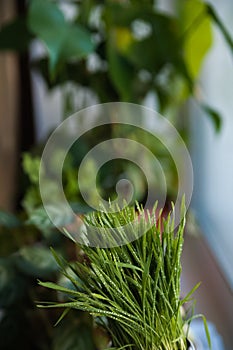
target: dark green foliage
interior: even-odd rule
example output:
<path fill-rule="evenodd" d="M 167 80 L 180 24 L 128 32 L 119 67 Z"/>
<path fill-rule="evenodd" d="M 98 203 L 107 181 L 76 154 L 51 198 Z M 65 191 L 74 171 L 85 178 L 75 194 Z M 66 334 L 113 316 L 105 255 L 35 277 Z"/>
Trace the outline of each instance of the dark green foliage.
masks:
<path fill-rule="evenodd" d="M 26 18 L 18 18 L 14 21 L 3 26 L 0 32 L 0 50 L 11 49 L 21 52 L 28 48 L 32 38 L 38 38 L 46 48 L 46 54 L 38 61 L 34 63 L 47 82 L 50 88 L 72 81 L 83 87 L 87 87 L 96 94 L 100 102 L 107 102 L 120 100 L 141 103 L 148 92 L 154 93 L 158 100 L 160 111 L 165 113 L 169 110 L 178 108 L 190 95 L 195 96 L 194 86 L 205 55 L 212 43 L 211 22 L 216 23 L 232 50 L 232 39 L 213 7 L 201 0 L 179 1 L 173 15 L 168 15 L 160 12 L 153 2 L 137 2 L 133 1 L 121 2 L 109 1 L 105 2 L 93 1 L 81 1 L 72 5 L 74 10 L 74 19 L 67 19 L 60 7 L 58 1 L 40 0 L 31 0 L 28 5 Z M 212 113 L 212 109 L 206 108 L 206 112 L 213 120 L 214 125 L 218 128 L 216 121 L 217 112 Z M 90 66 L 89 59 L 94 52 L 98 63 L 95 68 Z M 71 104 L 69 114 L 76 108 Z"/>
<path fill-rule="evenodd" d="M 0 227 L 4 227 L 9 229 L 18 227 L 19 225 L 20 227 L 20 220 L 15 216 L 13 214 L 2 211 L 0 211 Z"/>
<path fill-rule="evenodd" d="M 49 65 L 51 76 L 54 76 L 59 63 L 72 58 L 82 58 L 86 56 L 94 50 L 94 45 L 91 39 L 89 32 L 79 24 L 70 24 L 65 18 L 61 10 L 54 4 L 48 1 L 33 0 L 29 6 L 28 23 L 29 29 L 45 43 L 49 53 L 50 61 Z"/>
<path fill-rule="evenodd" d="M 10 350 L 14 349 L 17 343 L 17 349 L 21 350 L 42 350 L 46 349 L 57 350 L 69 349 L 98 350 L 103 348 L 95 347 L 95 342 L 106 342 L 108 338 L 106 334 L 101 333 L 99 329 L 94 329 L 91 319 L 87 317 L 84 313 L 74 312 L 69 313 L 64 321 L 55 330 L 54 326 L 61 313 L 58 311 L 52 310 L 45 311 L 37 309 L 34 301 L 45 299 L 49 299 L 66 300 L 59 295 L 38 286 L 37 279 L 50 279 L 70 287 L 69 280 L 60 274 L 58 266 L 48 247 L 52 243 L 61 254 L 70 258 L 73 256 L 77 258 L 76 251 L 72 248 L 67 239 L 53 228 L 46 226 L 42 235 L 35 226 L 30 225 L 21 218 L 20 220 L 15 216 L 1 211 L 0 244 L 0 346 L 1 350 Z"/>
<path fill-rule="evenodd" d="M 14 259 L 9 257 L 10 258 L 1 258 L 0 261 L 0 308 L 8 307 L 20 301 L 25 293 L 26 285 L 26 281 L 24 277 L 18 273 L 15 267 Z"/>
<path fill-rule="evenodd" d="M 21 53 L 27 50 L 34 39 L 39 40 L 46 49 L 44 57 L 32 62 L 32 67 L 42 75 L 50 90 L 59 86 L 63 89 L 66 83 L 73 82 L 78 89 L 85 89 L 95 94 L 99 102 L 120 101 L 124 100 L 139 103 L 151 92 L 158 101 L 158 109 L 183 128 L 183 122 L 173 117 L 189 96 L 194 96 L 194 86 L 205 55 L 211 45 L 211 22 L 217 24 L 232 50 L 232 39 L 212 6 L 200 0 L 182 0 L 175 15 L 160 14 L 153 1 L 104 1 L 93 0 L 75 1 L 73 5 L 77 11 L 73 19 L 66 19 L 59 6 L 60 1 L 38 0 L 29 1 L 26 15 L 2 26 L 0 32 L 0 50 L 14 50 Z M 66 281 L 61 275 L 48 252 L 50 245 L 69 260 L 81 260 L 74 248 L 52 225 L 42 206 L 38 184 L 40 152 L 34 156 L 26 154 L 23 161 L 24 170 L 28 177 L 28 181 L 24 195 L 23 206 L 27 214 L 21 212 L 20 217 L 0 211 L 0 305 L 2 313 L 0 319 L 0 347 L 4 350 L 11 350 L 17 345 L 17 349 L 49 349 L 62 350 L 69 345 L 71 350 L 75 344 L 79 344 L 77 348 L 82 349 L 85 340 L 86 350 L 92 350 L 94 345 L 93 335 L 96 331 L 98 336 L 94 346 L 99 350 L 107 348 L 108 338 L 102 328 L 94 328 L 89 324 L 84 331 L 83 324 L 86 315 L 69 313 L 56 330 L 52 326 L 60 316 L 56 310 L 39 310 L 34 307 L 34 300 L 57 300 L 56 293 L 37 286 L 36 278 L 47 278 L 68 288 L 74 287 L 71 273 L 66 271 Z M 125 283 L 126 297 L 134 295 L 137 308 L 133 312 L 144 310 L 141 315 L 151 322 L 154 316 L 147 314 L 143 308 L 143 300 L 150 304 L 150 276 L 159 278 L 157 296 L 159 301 L 156 305 L 165 311 L 167 316 L 171 317 L 170 309 L 164 298 L 171 298 L 171 302 L 177 312 L 179 303 L 173 289 L 173 285 L 178 288 L 179 266 L 175 273 L 170 270 L 168 255 L 163 256 L 163 250 L 153 251 L 146 245 L 145 250 L 149 255 L 144 256 L 139 266 L 130 249 L 129 260 L 119 253 L 125 249 L 128 255 L 127 247 L 112 249 L 116 260 L 112 261 L 106 251 L 84 247 L 85 253 L 95 260 L 95 268 L 84 267 L 78 263 L 74 267 L 72 262 L 72 273 L 81 274 L 87 288 L 91 287 L 84 277 L 92 271 L 91 278 L 98 277 L 99 265 L 105 274 L 112 274 L 113 282 L 117 275 L 111 271 L 111 266 L 119 272 L 117 282 Z M 84 205 L 77 187 L 77 169 L 84 155 L 96 142 L 104 140 L 103 135 L 98 131 L 93 135 L 89 135 L 75 146 L 80 157 L 71 157 L 65 161 L 63 170 L 64 190 L 76 213 L 86 213 L 91 209 Z M 139 179 L 138 173 L 133 167 L 122 162 L 112 174 L 109 170 L 114 167 L 107 165 L 99 175 L 101 186 L 100 191 L 107 199 L 113 195 L 114 177 L 119 179 L 122 173 L 133 173 L 137 187 L 137 198 L 143 199 L 145 191 L 145 183 Z M 171 197 L 177 184 L 177 178 L 174 166 L 159 143 L 149 139 L 147 134 L 146 139 L 162 163 L 167 176 L 168 192 Z M 212 119 L 216 130 L 220 129 L 220 115 L 201 100 L 200 104 Z M 70 114 L 78 109 L 68 91 L 64 96 L 64 115 Z M 115 320 L 108 318 L 108 325 L 100 317 L 105 328 L 113 328 L 117 337 L 126 337 L 120 325 L 114 328 Z M 68 224 L 69 220 L 58 205 L 55 209 L 57 214 L 57 222 L 62 226 Z M 54 182 L 46 183 L 48 196 L 53 196 L 56 191 Z M 159 244 L 158 235 L 152 238 L 150 229 L 145 236 L 151 244 Z M 142 134 L 129 130 L 123 134 L 145 140 Z M 159 291 L 163 286 L 162 274 L 166 274 L 166 293 L 161 295 Z M 99 65 L 93 68 L 88 60 L 94 53 Z M 127 304 L 122 297 L 119 305 L 131 312 L 132 304 Z M 149 335 L 147 326 L 144 331 L 148 347 L 153 331 Z M 108 289 L 102 289 L 109 299 L 113 291 L 109 283 Z M 102 302 L 104 308 L 115 307 L 96 296 L 97 301 Z M 77 289 L 80 293 L 83 289 L 83 283 L 76 277 Z M 140 239 L 130 247 L 137 250 L 144 241 Z M 109 135 L 119 136 L 115 127 L 108 131 Z M 131 341 L 140 341 L 137 329 L 135 338 Z M 59 153 L 52 166 L 56 167 L 59 157 Z M 95 165 L 91 163 L 89 171 L 93 171 Z M 133 324 L 131 317 L 128 327 Z M 96 280 L 95 288 L 100 288 Z M 139 279 L 140 283 L 136 283 L 135 277 Z M 107 256 L 109 263 L 104 263 Z M 158 265 L 153 261 L 158 258 Z M 166 244 L 165 233 L 163 244 Z M 122 260 L 118 261 L 118 255 Z"/>

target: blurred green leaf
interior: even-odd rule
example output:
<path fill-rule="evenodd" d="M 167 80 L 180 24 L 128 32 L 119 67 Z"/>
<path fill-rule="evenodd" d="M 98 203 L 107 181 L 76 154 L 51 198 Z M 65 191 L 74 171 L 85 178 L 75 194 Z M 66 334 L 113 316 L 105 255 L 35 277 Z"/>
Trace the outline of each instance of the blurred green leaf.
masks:
<path fill-rule="evenodd" d="M 44 41 L 48 49 L 50 58 L 50 68 L 54 71 L 56 65 L 57 65 L 59 58 L 64 39 L 65 34 L 64 34 L 66 26 L 64 15 L 62 13 L 56 5 L 48 1 L 44 0 L 32 0 L 30 3 L 28 17 L 28 25 L 32 32 L 40 39 Z"/>
<path fill-rule="evenodd" d="M 108 52 L 109 68 L 109 72 L 112 82 L 120 96 L 121 100 L 126 101 L 130 101 L 132 98 L 132 86 L 135 76 L 135 72 L 133 66 L 120 54 L 116 50 L 113 44 L 112 38 L 110 38 L 108 44 Z"/>
<path fill-rule="evenodd" d="M 16 260 L 18 269 L 27 275 L 37 278 L 44 278 L 49 276 L 53 273 L 59 269 L 51 253 L 49 248 L 42 246 L 28 246 L 20 249 Z"/>
<path fill-rule="evenodd" d="M 36 157 L 29 153 L 25 153 L 21 156 L 23 157 L 22 166 L 24 171 L 28 176 L 30 180 L 33 184 L 38 184 L 39 180 L 40 161 L 40 157 Z"/>
<path fill-rule="evenodd" d="M 218 133 L 221 129 L 222 123 L 222 119 L 219 113 L 211 107 L 203 104 L 201 106 L 202 108 L 205 112 L 210 118 L 214 125 L 216 133 L 217 131 Z"/>
<path fill-rule="evenodd" d="M 23 52 L 27 50 L 30 42 L 33 37 L 33 36 L 29 31 L 27 27 L 26 21 L 24 18 L 18 17 L 17 19 L 9 23 L 8 23 L 1 28 L 0 35 L 0 50 L 14 50 L 19 52 Z"/>
<path fill-rule="evenodd" d="M 30 216 L 29 214 L 29 219 L 27 220 L 27 224 L 31 225 L 35 225 L 35 226 L 43 231 L 49 229 L 53 227 L 53 225 L 46 212 L 44 208 L 44 207 L 41 206 L 31 211 Z"/>
<path fill-rule="evenodd" d="M 208 13 L 213 20 L 217 25 L 221 31 L 228 45 L 231 50 L 231 51 L 233 55 L 233 39 L 228 31 L 225 26 L 223 22 L 220 18 L 212 5 L 208 4 L 206 4 L 208 12 Z"/>
<path fill-rule="evenodd" d="M 84 324 L 73 323 L 66 321 L 62 321 L 56 329 L 55 335 L 53 341 L 52 350 L 95 350 L 92 334 L 91 328 Z"/>
<path fill-rule="evenodd" d="M 72 24 L 66 21 L 62 12 L 57 5 L 46 0 L 32 0 L 29 7 L 28 22 L 29 27 L 34 34 L 46 44 L 49 53 L 50 63 L 50 72 L 54 77 L 58 64 L 72 58 L 82 58 L 93 51 L 95 46 L 91 39 L 91 34 L 83 27 L 77 24 Z"/>
<path fill-rule="evenodd" d="M 134 61 L 139 68 L 143 68 L 148 70 L 152 72 L 158 72 L 162 67 L 168 63 L 175 64 L 181 59 L 179 47 L 178 36 L 178 23 L 174 18 L 159 14 L 153 14 L 148 18 L 148 22 L 151 27 L 151 34 L 144 39 L 140 40 L 135 40 L 129 48 L 127 52 L 127 57 L 131 59 L 132 63 Z M 150 52 L 150 55 L 143 54 L 146 52 Z"/>
<path fill-rule="evenodd" d="M 44 230 L 54 228 L 55 226 L 60 227 L 66 226 L 72 222 L 74 217 L 69 213 L 71 212 L 67 211 L 66 206 L 62 205 L 62 204 L 58 202 L 56 206 L 52 205 L 50 207 L 48 206 L 49 211 L 53 218 L 53 223 L 50 219 L 44 207 L 43 206 L 39 207 L 32 211 L 27 222 L 27 224 L 34 225 L 43 231 Z"/>
<path fill-rule="evenodd" d="M 38 187 L 34 185 L 35 186 L 29 186 L 29 188 L 27 189 L 23 199 L 22 202 L 23 207 L 29 215 L 35 208 L 41 205 L 41 199 L 39 189 Z"/>
<path fill-rule="evenodd" d="M 187 67 L 192 78 L 196 78 L 200 70 L 204 57 L 208 51 L 212 43 L 211 21 L 207 13 L 206 4 L 199 0 L 191 0 L 182 2 L 180 17 L 181 18 L 180 22 L 182 26 L 181 30 L 184 40 L 184 57 Z"/>
<path fill-rule="evenodd" d="M 141 1 L 136 4 L 129 1 L 126 2 L 122 1 L 109 1 L 104 8 L 104 12 L 103 16 L 106 23 L 108 27 L 130 27 L 133 20 L 138 19 L 142 19 L 147 20 L 153 13 L 153 7 L 146 3 Z"/>
<path fill-rule="evenodd" d="M 0 210 L 0 227 L 11 228 L 16 228 L 20 226 L 21 224 L 20 220 L 14 215 L 10 213 L 5 212 Z"/>
<path fill-rule="evenodd" d="M 85 204 L 78 202 L 70 202 L 70 205 L 72 209 L 77 215 L 80 214 L 86 214 L 94 210 L 92 209 L 94 208 L 92 208 Z"/>
<path fill-rule="evenodd" d="M 119 52 L 124 55 L 139 68 L 147 69 L 150 71 L 156 71 L 167 62 L 175 61 L 180 54 L 178 38 L 178 22 L 176 18 L 159 13 L 153 12 L 150 6 L 143 4 L 138 4 L 136 5 L 128 3 L 124 3 L 120 4 L 113 4 L 106 6 L 105 18 L 109 31 L 115 29 L 115 44 Z"/>
<path fill-rule="evenodd" d="M 61 57 L 64 59 L 73 58 L 82 58 L 94 51 L 95 46 L 91 39 L 91 36 L 89 32 L 78 24 L 72 26 L 67 28 L 65 40 L 63 46 L 61 53 Z"/>
<path fill-rule="evenodd" d="M 189 90 L 192 91 L 193 83 L 185 62 L 182 56 L 182 42 L 180 39 L 179 24 L 176 18 L 152 11 L 151 7 L 143 6 L 138 4 L 134 7 L 129 4 L 110 4 L 106 8 L 104 16 L 108 35 L 107 48 L 110 76 L 121 98 L 126 101 L 133 100 L 144 97 L 147 91 L 151 88 L 151 84 L 153 77 L 160 74 L 164 68 L 170 66 L 180 74 L 185 80 Z M 138 79 L 138 71 L 145 70 L 152 74 L 150 83 L 145 86 L 146 88 L 142 95 L 139 92 L 137 85 L 143 85 Z M 164 91 L 163 99 L 167 99 L 168 92 Z"/>

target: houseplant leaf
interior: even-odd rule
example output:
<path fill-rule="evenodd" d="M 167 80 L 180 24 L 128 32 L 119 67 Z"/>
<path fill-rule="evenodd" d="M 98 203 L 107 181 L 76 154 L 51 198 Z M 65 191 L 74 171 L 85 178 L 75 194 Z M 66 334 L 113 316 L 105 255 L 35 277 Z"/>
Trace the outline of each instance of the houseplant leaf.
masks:
<path fill-rule="evenodd" d="M 21 248 L 18 254 L 17 259 L 17 266 L 20 271 L 27 275 L 34 277 L 41 278 L 50 276 L 53 273 L 59 269 L 55 261 L 48 248 L 41 246 L 29 246 Z"/>
<path fill-rule="evenodd" d="M 198 0 L 190 0 L 188 1 L 182 2 L 180 17 L 180 22 L 182 26 L 181 30 L 181 34 L 183 38 L 184 42 L 184 57 L 189 73 L 193 79 L 197 78 L 199 72 L 202 64 L 204 57 L 208 51 L 212 43 L 211 19 L 208 15 L 206 4 L 202 1 Z"/>
<path fill-rule="evenodd" d="M 73 58 L 79 59 L 85 56 L 94 50 L 94 45 L 91 39 L 91 36 L 89 32 L 79 24 L 73 24 L 65 20 L 65 18 L 62 12 L 57 5 L 46 0 L 32 0 L 29 7 L 28 21 L 28 25 L 31 31 L 40 39 L 44 42 L 48 50 L 50 62 L 50 72 L 52 76 L 54 76 L 59 63 L 63 63 L 67 60 Z"/>
<path fill-rule="evenodd" d="M 218 15 L 214 8 L 211 4 L 206 4 L 208 13 L 210 16 L 214 21 L 221 31 L 226 41 L 230 48 L 232 53 L 233 53 L 233 39 L 228 31 L 225 26 L 223 22 Z"/>
<path fill-rule="evenodd" d="M 202 109 L 205 111 L 205 112 L 210 118 L 214 125 L 216 133 L 217 131 L 218 133 L 221 129 L 222 123 L 222 119 L 218 111 L 217 111 L 213 108 L 205 104 L 201 104 Z"/>
<path fill-rule="evenodd" d="M 16 228 L 20 226 L 21 224 L 20 220 L 14 215 L 10 213 L 0 210 L 0 227 L 3 227 L 11 229 L 12 228 Z"/>

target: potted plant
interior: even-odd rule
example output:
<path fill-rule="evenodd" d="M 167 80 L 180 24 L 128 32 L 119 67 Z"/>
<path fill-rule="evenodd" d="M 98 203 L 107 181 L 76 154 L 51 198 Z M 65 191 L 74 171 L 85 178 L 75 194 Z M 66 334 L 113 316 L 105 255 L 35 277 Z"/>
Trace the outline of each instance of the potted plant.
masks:
<path fill-rule="evenodd" d="M 138 206 L 134 208 L 126 206 L 122 209 L 109 212 L 105 210 L 88 214 L 84 218 L 84 225 L 81 233 L 86 236 L 87 244 L 78 247 L 82 250 L 82 258 L 72 263 L 67 262 L 53 251 L 53 254 L 65 277 L 70 281 L 72 286 L 68 288 L 51 282 L 39 282 L 40 285 L 57 291 L 66 295 L 67 301 L 60 303 L 49 303 L 49 305 L 40 305 L 40 307 L 60 307 L 65 309 L 59 321 L 63 318 L 70 309 L 77 309 L 87 312 L 93 316 L 94 325 L 106 331 L 110 337 L 109 349 L 152 350 L 180 350 L 195 349 L 189 338 L 189 325 L 193 317 L 185 317 L 183 305 L 191 301 L 192 295 L 198 285 L 193 288 L 183 299 L 180 295 L 181 256 L 185 223 L 184 209 L 181 215 L 180 223 L 175 230 L 174 225 L 174 210 L 170 212 L 166 218 L 155 218 L 156 209 L 149 213 Z M 129 238 L 128 243 L 119 246 L 118 241 L 123 237 Z M 209 345 L 211 346 L 205 318 L 202 315 Z M 93 236 L 93 227 L 97 238 L 94 243 Z"/>

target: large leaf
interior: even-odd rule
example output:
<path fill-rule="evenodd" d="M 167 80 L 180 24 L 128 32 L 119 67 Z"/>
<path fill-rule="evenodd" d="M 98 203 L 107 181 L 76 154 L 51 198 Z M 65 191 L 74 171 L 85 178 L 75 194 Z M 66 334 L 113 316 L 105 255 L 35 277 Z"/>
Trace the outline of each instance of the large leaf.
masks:
<path fill-rule="evenodd" d="M 37 208 L 31 212 L 29 219 L 26 223 L 34 225 L 43 231 L 43 230 L 50 229 L 56 226 L 61 227 L 65 226 L 69 224 L 73 221 L 73 214 L 72 216 L 68 210 L 67 212 L 66 206 L 62 206 L 64 205 L 58 203 L 55 207 L 55 205 L 47 206 L 49 210 L 50 215 L 52 215 L 53 223 L 50 219 L 46 211 L 43 206 Z"/>
<path fill-rule="evenodd" d="M 187 67 L 192 78 L 196 78 L 199 72 L 204 58 L 210 47 L 212 43 L 211 21 L 208 15 L 206 5 L 203 1 L 197 0 L 191 0 L 182 2 L 180 22 L 182 27 L 181 30 L 181 34 L 184 40 L 184 56 Z"/>
<path fill-rule="evenodd" d="M 77 24 L 72 24 L 66 21 L 62 11 L 57 6 L 57 5 L 46 0 L 32 0 L 29 7 L 28 24 L 31 31 L 46 44 L 49 53 L 50 63 L 50 71 L 54 76 L 55 70 L 59 62 L 63 62 L 71 58 L 75 58 L 79 59 L 86 56 L 94 50 L 94 45 L 91 39 L 91 34 L 83 27 Z"/>
<path fill-rule="evenodd" d="M 38 228 L 43 231 L 49 229 L 50 229 L 54 226 L 53 225 L 46 212 L 43 206 L 41 206 L 37 208 L 32 210 L 28 219 L 27 224 L 36 226 Z"/>
<path fill-rule="evenodd" d="M 20 249 L 17 258 L 16 263 L 17 261 L 17 266 L 21 271 L 27 275 L 37 278 L 42 278 L 50 276 L 53 273 L 59 269 L 49 249 L 45 247 L 41 246 L 28 246 Z"/>
<path fill-rule="evenodd" d="M 10 213 L 5 212 L 0 210 L 0 227 L 11 228 L 16 228 L 20 226 L 21 224 L 19 219 L 14 215 Z"/>

